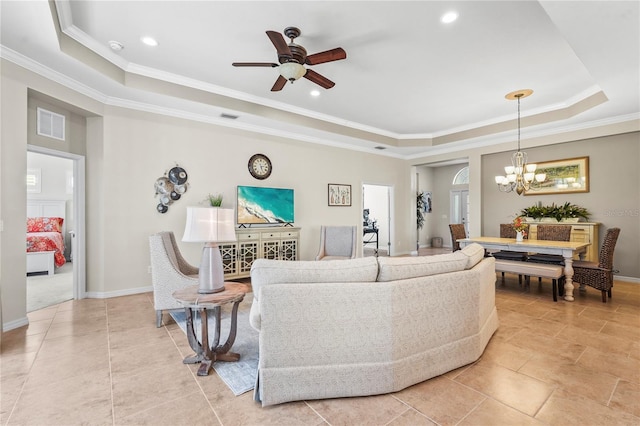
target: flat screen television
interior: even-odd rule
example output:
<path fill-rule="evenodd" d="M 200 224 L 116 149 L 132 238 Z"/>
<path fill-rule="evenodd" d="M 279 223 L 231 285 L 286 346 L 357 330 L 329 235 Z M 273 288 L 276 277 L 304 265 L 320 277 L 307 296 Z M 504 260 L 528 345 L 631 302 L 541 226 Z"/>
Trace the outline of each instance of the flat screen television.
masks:
<path fill-rule="evenodd" d="M 290 189 L 246 186 L 237 186 L 237 222 L 239 225 L 256 224 L 290 224 L 294 222 L 294 190 Z"/>

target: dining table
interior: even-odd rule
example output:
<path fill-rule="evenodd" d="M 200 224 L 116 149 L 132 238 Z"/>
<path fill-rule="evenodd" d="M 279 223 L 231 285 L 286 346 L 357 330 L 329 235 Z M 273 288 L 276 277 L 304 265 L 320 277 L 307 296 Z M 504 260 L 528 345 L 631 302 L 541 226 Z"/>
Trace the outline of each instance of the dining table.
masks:
<path fill-rule="evenodd" d="M 574 287 L 572 280 L 574 272 L 572 265 L 573 263 L 573 257 L 577 254 L 582 261 L 590 243 L 583 242 L 561 241 L 526 239 L 522 241 L 517 241 L 513 238 L 485 237 L 481 236 L 479 237 L 472 237 L 456 240 L 462 248 L 473 243 L 477 243 L 483 247 L 489 252 L 502 250 L 529 253 L 536 253 L 560 255 L 564 258 L 564 272 L 565 278 L 564 291 L 564 299 L 567 301 L 574 301 L 573 293 Z"/>

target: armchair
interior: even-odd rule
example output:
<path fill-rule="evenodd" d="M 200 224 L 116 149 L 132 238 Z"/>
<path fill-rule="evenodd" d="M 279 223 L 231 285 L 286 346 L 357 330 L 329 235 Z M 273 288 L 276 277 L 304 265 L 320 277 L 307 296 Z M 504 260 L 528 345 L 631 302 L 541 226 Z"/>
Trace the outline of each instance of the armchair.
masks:
<path fill-rule="evenodd" d="M 182 305 L 172 297 L 174 291 L 193 285 L 199 285 L 198 275 L 199 269 L 191 265 L 184 259 L 179 250 L 173 232 L 160 232 L 149 237 L 151 267 L 154 302 L 154 308 L 156 312 L 156 327 L 162 326 L 162 310 L 168 310 L 181 309 Z"/>
<path fill-rule="evenodd" d="M 352 259 L 356 257 L 357 237 L 357 230 L 356 226 L 321 226 L 320 248 L 315 260 L 325 260 Z"/>

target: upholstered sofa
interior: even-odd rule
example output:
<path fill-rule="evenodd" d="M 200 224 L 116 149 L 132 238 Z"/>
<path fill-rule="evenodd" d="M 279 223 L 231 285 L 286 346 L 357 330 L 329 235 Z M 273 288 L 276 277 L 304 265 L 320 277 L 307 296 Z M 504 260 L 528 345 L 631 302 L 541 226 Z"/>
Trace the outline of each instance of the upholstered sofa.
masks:
<path fill-rule="evenodd" d="M 371 257 L 321 262 L 313 261 L 283 261 L 260 259 L 254 262 L 251 272 L 254 299 L 251 306 L 250 323 L 259 333 L 259 369 L 254 397 L 265 406 L 289 401 L 370 395 L 394 392 L 476 361 L 481 355 L 499 323 L 495 303 L 495 259 L 484 256 L 484 249 L 475 243 L 455 253 L 421 257 Z"/>

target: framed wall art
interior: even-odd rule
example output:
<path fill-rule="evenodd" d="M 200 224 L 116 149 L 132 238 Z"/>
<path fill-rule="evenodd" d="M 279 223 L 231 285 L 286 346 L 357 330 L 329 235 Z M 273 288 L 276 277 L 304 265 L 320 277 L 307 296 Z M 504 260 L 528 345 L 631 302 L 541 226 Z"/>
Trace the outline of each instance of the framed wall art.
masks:
<path fill-rule="evenodd" d="M 546 173 L 546 178 L 539 189 L 525 192 L 525 195 L 556 194 L 576 193 L 589 192 L 589 157 L 579 157 L 543 162 L 537 162 L 536 174 L 542 173 Z"/>
<path fill-rule="evenodd" d="M 337 184 L 328 184 L 328 206 L 351 206 L 351 185 Z"/>

